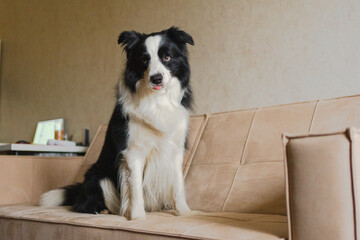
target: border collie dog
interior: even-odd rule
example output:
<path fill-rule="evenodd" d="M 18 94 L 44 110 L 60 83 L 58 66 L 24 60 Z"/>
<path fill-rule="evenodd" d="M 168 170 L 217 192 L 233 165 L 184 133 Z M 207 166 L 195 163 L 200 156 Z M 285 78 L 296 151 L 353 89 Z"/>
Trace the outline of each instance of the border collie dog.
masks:
<path fill-rule="evenodd" d="M 122 45 L 127 55 L 126 68 L 124 74 L 117 87 L 117 101 L 109 123 L 104 144 L 100 155 L 96 163 L 85 173 L 85 182 L 49 191 L 41 196 L 40 206 L 49 206 L 71 205 L 74 211 L 86 213 L 100 213 L 107 210 L 115 214 L 119 214 L 131 219 L 145 219 L 145 211 L 157 211 L 165 209 L 175 209 L 178 215 L 189 215 L 191 211 L 186 202 L 182 167 L 189 117 L 192 100 L 192 92 L 189 84 L 190 70 L 186 44 L 195 45 L 192 38 L 189 34 L 174 27 L 163 31 L 149 34 L 143 34 L 133 31 L 125 31 L 119 36 L 118 43 Z"/>

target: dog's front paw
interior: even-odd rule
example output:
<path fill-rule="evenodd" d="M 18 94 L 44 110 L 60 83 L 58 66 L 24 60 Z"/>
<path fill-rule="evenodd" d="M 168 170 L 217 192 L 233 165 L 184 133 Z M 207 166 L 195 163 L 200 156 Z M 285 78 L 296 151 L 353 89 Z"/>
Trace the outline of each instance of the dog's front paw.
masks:
<path fill-rule="evenodd" d="M 176 215 L 181 216 L 188 216 L 199 215 L 202 213 L 199 211 L 194 211 L 190 209 L 186 203 L 181 203 L 183 204 L 177 204 L 176 208 L 177 212 Z"/>
<path fill-rule="evenodd" d="M 105 209 L 101 211 L 100 210 L 99 214 L 110 214 L 111 212 L 107 209 Z"/>
<path fill-rule="evenodd" d="M 146 218 L 146 214 L 144 209 L 142 208 L 137 208 L 139 209 L 134 209 L 130 212 L 130 216 L 129 219 L 132 220 L 145 220 Z"/>
<path fill-rule="evenodd" d="M 180 205 L 178 204 L 176 208 L 177 212 L 177 215 L 180 216 L 186 216 L 193 215 L 191 209 L 186 205 L 188 204 L 184 204 Z"/>

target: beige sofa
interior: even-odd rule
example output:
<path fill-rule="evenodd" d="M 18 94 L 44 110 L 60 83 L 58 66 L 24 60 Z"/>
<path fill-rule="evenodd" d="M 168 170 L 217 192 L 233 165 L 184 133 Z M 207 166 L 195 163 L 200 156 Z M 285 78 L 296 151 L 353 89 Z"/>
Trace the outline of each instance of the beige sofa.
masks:
<path fill-rule="evenodd" d="M 224 239 L 259 240 L 284 239 L 288 237 L 288 227 L 292 232 L 294 226 L 301 227 L 302 218 L 295 213 L 290 213 L 292 226 L 288 226 L 285 182 L 284 155 L 281 134 L 285 132 L 296 134 L 318 133 L 340 131 L 350 126 L 360 127 L 360 95 L 343 98 L 300 103 L 239 111 L 210 114 L 192 117 L 190 123 L 189 146 L 184 161 L 184 171 L 188 204 L 191 208 L 202 212 L 192 216 L 176 216 L 170 211 L 166 212 L 148 213 L 146 220 L 128 221 L 123 216 L 101 214 L 97 215 L 83 214 L 71 212 L 68 207 L 55 207 L 49 208 L 36 206 L 40 194 L 48 190 L 82 180 L 83 175 L 88 167 L 97 160 L 105 134 L 106 125 L 100 127 L 85 157 L 65 158 L 60 157 L 56 158 L 21 156 L 0 156 L 0 239 L 113 239 Z M 303 202 L 291 197 L 292 189 L 288 194 L 288 200 L 293 199 L 295 208 L 301 211 Z M 297 181 L 293 192 L 315 197 L 312 201 L 316 201 L 316 194 L 304 192 L 297 190 Z M 309 168 L 316 174 L 317 168 Z M 294 153 L 290 157 L 299 156 Z"/>

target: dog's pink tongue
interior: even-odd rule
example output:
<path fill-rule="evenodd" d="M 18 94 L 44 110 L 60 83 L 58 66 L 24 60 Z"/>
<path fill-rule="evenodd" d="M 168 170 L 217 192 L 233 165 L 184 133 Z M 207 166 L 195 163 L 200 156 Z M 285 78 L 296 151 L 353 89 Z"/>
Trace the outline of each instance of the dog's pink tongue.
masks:
<path fill-rule="evenodd" d="M 156 86 L 154 88 L 155 90 L 159 90 L 163 87 L 160 85 Z"/>

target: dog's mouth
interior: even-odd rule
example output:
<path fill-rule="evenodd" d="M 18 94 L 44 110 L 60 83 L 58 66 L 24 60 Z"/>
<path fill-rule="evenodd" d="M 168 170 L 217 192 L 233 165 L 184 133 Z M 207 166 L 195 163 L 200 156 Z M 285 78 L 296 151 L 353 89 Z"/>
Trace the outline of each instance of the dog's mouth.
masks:
<path fill-rule="evenodd" d="M 163 83 L 157 84 L 150 83 L 150 86 L 153 90 L 158 91 L 164 88 L 164 84 Z"/>

